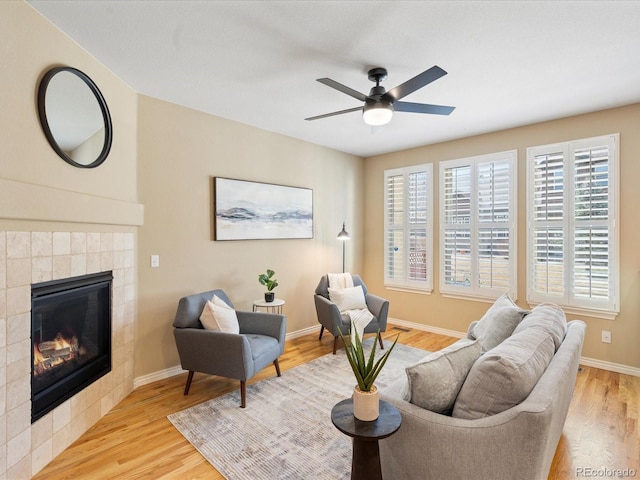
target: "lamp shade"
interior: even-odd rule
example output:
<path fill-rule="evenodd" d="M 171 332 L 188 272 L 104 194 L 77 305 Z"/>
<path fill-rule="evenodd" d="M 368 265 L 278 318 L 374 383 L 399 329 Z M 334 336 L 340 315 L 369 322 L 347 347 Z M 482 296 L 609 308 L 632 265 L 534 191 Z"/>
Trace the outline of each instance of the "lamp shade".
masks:
<path fill-rule="evenodd" d="M 385 124 L 389 123 L 393 115 L 393 107 L 390 103 L 378 102 L 367 102 L 363 109 L 363 119 L 368 125 L 375 126 L 385 125 Z"/>
<path fill-rule="evenodd" d="M 342 240 L 348 240 L 350 239 L 350 235 L 349 234 L 345 229 L 345 224 L 343 221 L 343 226 L 341 231 L 338 233 L 337 238 L 337 239 Z"/>

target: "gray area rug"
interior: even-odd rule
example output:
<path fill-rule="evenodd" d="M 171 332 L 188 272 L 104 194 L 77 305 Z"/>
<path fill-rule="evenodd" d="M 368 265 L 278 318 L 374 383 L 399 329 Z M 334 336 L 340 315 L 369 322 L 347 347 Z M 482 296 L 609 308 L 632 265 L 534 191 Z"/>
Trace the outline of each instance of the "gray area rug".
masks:
<path fill-rule="evenodd" d="M 239 390 L 168 416 L 169 420 L 188 441 L 221 473 L 229 480 L 318 479 L 350 479 L 351 459 L 351 439 L 338 431 L 331 422 L 331 410 L 336 403 L 351 396 L 355 381 L 343 349 L 338 351 L 336 355 L 330 354 L 284 372 L 281 377 L 271 377 L 247 387 L 247 407 L 240 409 L 240 394 Z M 378 387 L 384 387 L 399 376 L 405 375 L 404 367 L 421 359 L 427 352 L 398 343 L 377 380 Z M 385 340 L 385 351 L 392 344 Z M 371 346 L 371 339 L 367 339 L 365 345 Z"/>

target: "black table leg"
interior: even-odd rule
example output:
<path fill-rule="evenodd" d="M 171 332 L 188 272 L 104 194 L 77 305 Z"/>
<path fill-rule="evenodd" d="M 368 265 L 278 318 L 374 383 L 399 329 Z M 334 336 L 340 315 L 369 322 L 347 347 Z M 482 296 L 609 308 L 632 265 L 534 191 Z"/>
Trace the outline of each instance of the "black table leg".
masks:
<path fill-rule="evenodd" d="M 353 443 L 352 468 L 351 475 L 351 480 L 382 480 L 381 466 L 380 461 L 379 446 L 377 440 L 365 440 L 354 438 Z"/>

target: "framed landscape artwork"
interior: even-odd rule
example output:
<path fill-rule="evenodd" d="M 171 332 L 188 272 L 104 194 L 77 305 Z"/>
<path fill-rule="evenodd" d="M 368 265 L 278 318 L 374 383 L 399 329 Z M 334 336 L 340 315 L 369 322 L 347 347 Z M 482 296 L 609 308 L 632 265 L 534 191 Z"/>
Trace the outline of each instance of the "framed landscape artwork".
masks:
<path fill-rule="evenodd" d="M 214 177 L 214 210 L 215 214 L 214 233 L 214 240 L 286 239 L 313 239 L 313 193 L 311 189 L 216 177 Z"/>

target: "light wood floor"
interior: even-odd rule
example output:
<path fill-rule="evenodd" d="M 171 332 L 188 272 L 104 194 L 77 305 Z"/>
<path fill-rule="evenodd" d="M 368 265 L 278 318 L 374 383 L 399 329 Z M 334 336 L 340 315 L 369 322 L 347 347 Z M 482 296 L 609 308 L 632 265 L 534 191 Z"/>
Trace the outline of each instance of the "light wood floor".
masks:
<path fill-rule="evenodd" d="M 39 480 L 76 479 L 219 479 L 223 478 L 184 438 L 167 420 L 167 415 L 227 393 L 239 387 L 239 382 L 196 373 L 188 396 L 182 396 L 187 373 L 138 388 L 46 467 L 34 478 Z M 640 396 L 640 378 L 584 367 L 579 373 L 571 407 L 551 470 L 550 479 L 586 478 L 577 469 L 584 468 L 635 469 L 635 476 L 640 478 L 640 432 L 638 424 Z M 288 341 L 280 362 L 283 371 L 332 352 L 332 337 L 326 332 L 321 342 L 315 334 Z M 384 335 L 387 339 L 401 333 L 400 342 L 411 346 L 434 351 L 453 343 L 456 339 L 422 331 L 390 328 Z M 249 383 L 275 375 L 275 368 L 267 368 Z M 613 474 L 603 478 L 618 478 Z M 247 402 L 252 402 L 249 394 Z"/>

